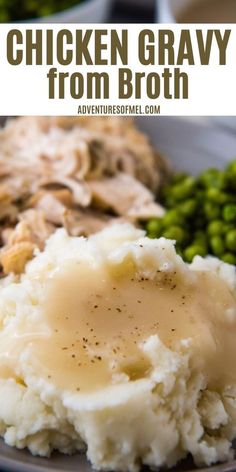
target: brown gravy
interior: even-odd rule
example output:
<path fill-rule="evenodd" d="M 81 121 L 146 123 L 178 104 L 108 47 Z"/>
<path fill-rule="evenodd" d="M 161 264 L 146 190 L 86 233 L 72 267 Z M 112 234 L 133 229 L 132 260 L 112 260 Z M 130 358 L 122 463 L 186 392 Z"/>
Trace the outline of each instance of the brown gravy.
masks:
<path fill-rule="evenodd" d="M 236 23 L 236 0 L 199 0 L 186 7 L 179 15 L 177 19 L 178 23 Z"/>
<path fill-rule="evenodd" d="M 99 270 L 74 265 L 55 277 L 50 283 L 47 300 L 43 308 L 45 321 L 50 330 L 50 336 L 22 332 L 18 335 L 21 342 L 21 349 L 31 343 L 32 357 L 38 365 L 39 376 L 43 376 L 62 388 L 75 391 L 90 392 L 111 384 L 113 373 L 126 373 L 132 381 L 147 376 L 151 370 L 150 362 L 138 347 L 140 342 L 157 333 L 162 341 L 174 350 L 181 339 L 192 338 L 195 351 L 211 383 L 216 387 L 220 382 L 236 380 L 235 366 L 236 350 L 236 321 L 225 321 L 224 312 L 228 309 L 236 310 L 236 302 L 225 283 L 213 274 L 207 273 L 196 273 L 196 281 L 191 283 L 180 279 L 177 273 L 157 273 L 156 278 L 152 281 L 143 277 L 137 279 L 132 271 L 116 275 L 104 268 Z M 0 373 L 4 366 L 2 362 Z"/>

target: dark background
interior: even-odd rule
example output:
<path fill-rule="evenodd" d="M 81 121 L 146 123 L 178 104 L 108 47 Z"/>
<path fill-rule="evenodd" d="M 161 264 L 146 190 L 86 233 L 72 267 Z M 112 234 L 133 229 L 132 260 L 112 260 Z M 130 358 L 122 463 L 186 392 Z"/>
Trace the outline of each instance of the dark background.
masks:
<path fill-rule="evenodd" d="M 115 0 L 115 2 L 112 10 L 111 15 L 109 22 L 114 23 L 147 23 L 154 22 L 155 16 L 155 0 L 140 0 L 136 2 L 133 0 L 130 5 L 126 0 Z"/>

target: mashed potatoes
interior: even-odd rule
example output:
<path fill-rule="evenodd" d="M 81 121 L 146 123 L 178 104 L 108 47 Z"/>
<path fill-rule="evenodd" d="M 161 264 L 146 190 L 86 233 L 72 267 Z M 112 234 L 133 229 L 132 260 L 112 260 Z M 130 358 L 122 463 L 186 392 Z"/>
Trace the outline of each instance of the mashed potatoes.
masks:
<path fill-rule="evenodd" d="M 191 266 L 186 265 L 176 253 L 172 242 L 163 238 L 156 240 L 145 238 L 143 232 L 128 224 L 110 227 L 87 239 L 69 237 L 64 230 L 59 230 L 49 239 L 45 250 L 28 263 L 25 273 L 16 283 L 9 277 L 1 287 L 0 306 L 1 330 L 0 339 L 0 432 L 7 444 L 21 448 L 28 447 L 32 453 L 48 457 L 54 448 L 68 454 L 87 448 L 87 456 L 95 468 L 115 470 L 137 470 L 142 463 L 152 466 L 173 465 L 190 452 L 198 466 L 232 458 L 231 441 L 236 435 L 236 370 L 235 365 L 236 305 L 234 268 L 215 259 L 196 258 Z"/>

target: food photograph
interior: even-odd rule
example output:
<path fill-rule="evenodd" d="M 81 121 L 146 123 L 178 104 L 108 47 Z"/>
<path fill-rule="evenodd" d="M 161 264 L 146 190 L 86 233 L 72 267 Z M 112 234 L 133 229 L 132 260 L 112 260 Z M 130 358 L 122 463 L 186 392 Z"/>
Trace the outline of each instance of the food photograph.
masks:
<path fill-rule="evenodd" d="M 236 472 L 236 116 L 25 116 L 21 116 L 0 116 L 0 472 Z M 0 23 L 90 23 L 169 23 L 236 23 L 236 0 L 0 0 Z"/>
<path fill-rule="evenodd" d="M 236 199 L 235 195 L 236 165 L 233 153 L 236 148 L 236 136 L 227 128 L 218 127 L 208 119 L 142 117 L 137 119 L 125 117 L 19 117 L 5 120 L 0 132 L 1 205 L 0 360 L 0 431 L 2 439 L 0 451 L 1 470 L 39 471 L 64 470 L 138 471 L 144 466 L 160 470 L 234 470 L 233 442 L 236 435 L 236 379 L 235 364 L 236 306 Z"/>

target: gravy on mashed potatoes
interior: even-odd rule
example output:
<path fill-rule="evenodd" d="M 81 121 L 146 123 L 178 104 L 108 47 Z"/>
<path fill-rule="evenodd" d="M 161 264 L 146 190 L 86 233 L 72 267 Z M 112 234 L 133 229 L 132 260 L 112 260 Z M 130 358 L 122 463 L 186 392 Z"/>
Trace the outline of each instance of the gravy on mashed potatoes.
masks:
<path fill-rule="evenodd" d="M 190 452 L 197 465 L 227 460 L 232 456 L 231 441 L 236 435 L 236 342 L 236 305 L 234 268 L 213 258 L 203 259 L 199 257 L 189 266 L 176 255 L 173 242 L 165 239 L 153 240 L 144 237 L 144 233 L 128 224 L 111 226 L 88 239 L 68 237 L 64 230 L 59 230 L 49 239 L 45 250 L 29 262 L 19 282 L 15 283 L 10 279 L 0 290 L 0 315 L 3 323 L 0 338 L 0 396 L 5 399 L 0 407 L 0 432 L 8 444 L 30 449 L 33 454 L 48 455 L 55 448 L 67 454 L 87 447 L 87 455 L 96 469 L 136 470 L 142 463 L 152 466 L 173 465 Z M 14 415 L 15 410 L 20 411 L 20 415 Z"/>

